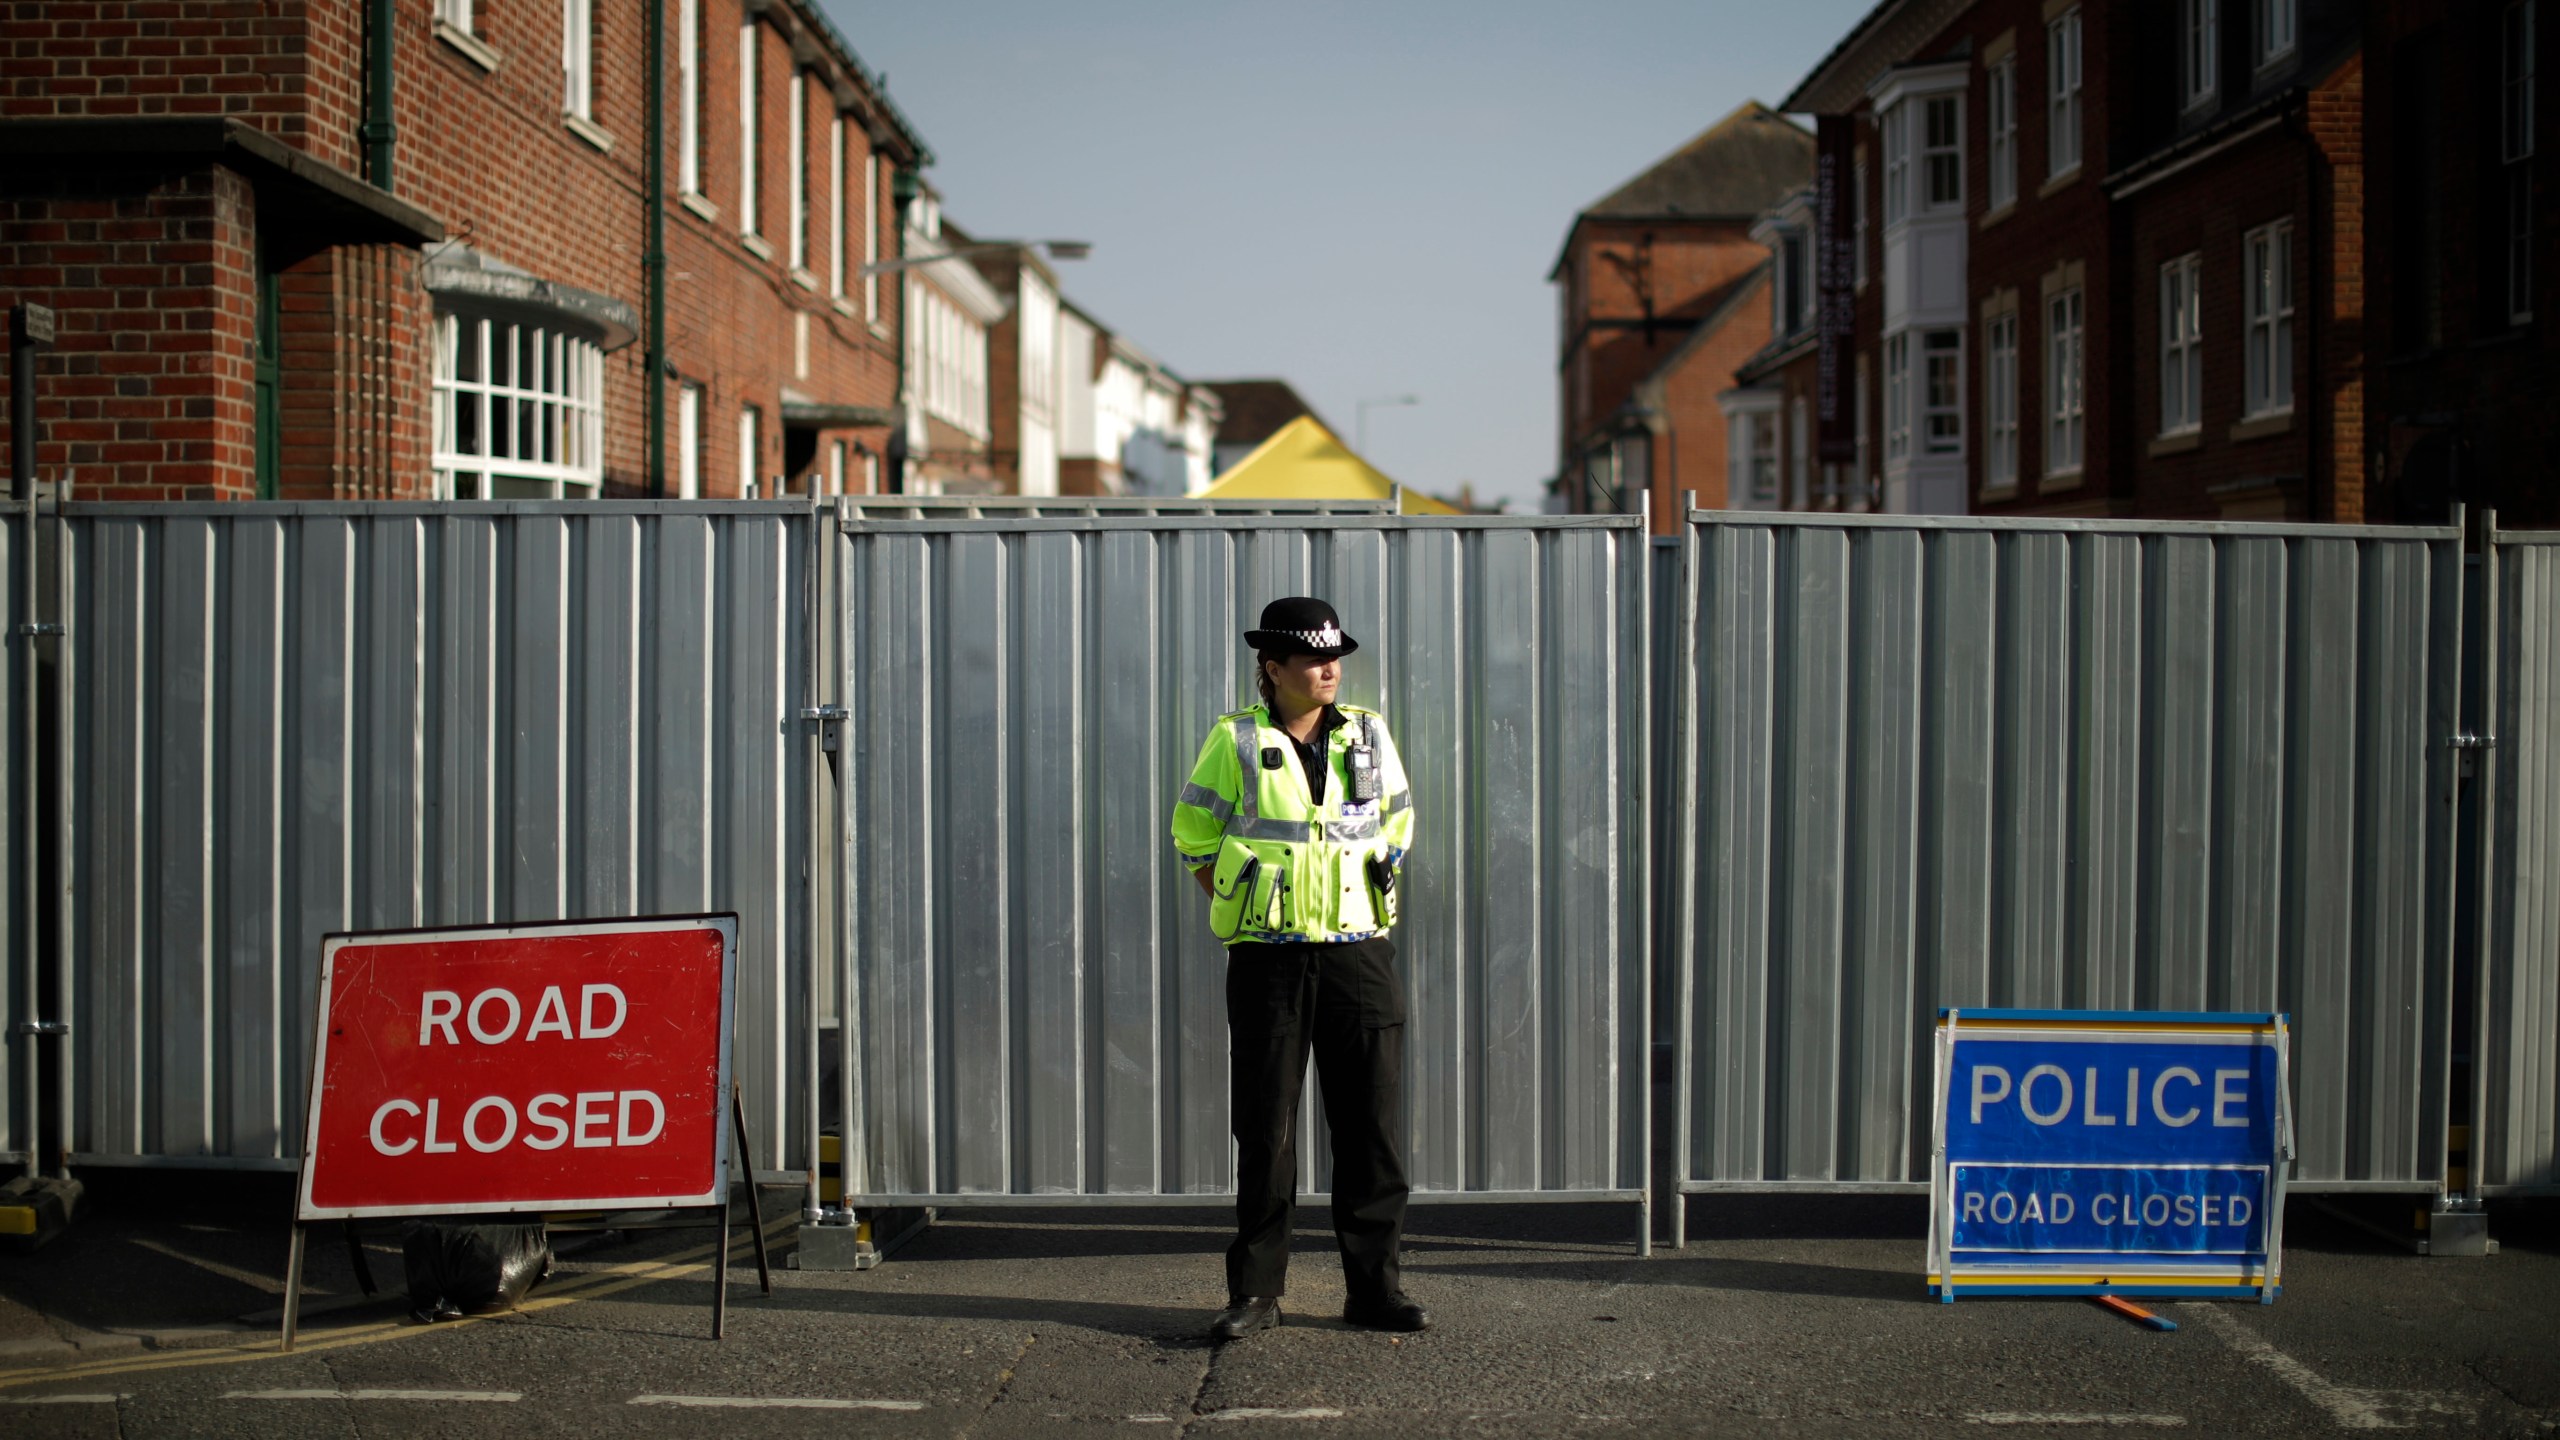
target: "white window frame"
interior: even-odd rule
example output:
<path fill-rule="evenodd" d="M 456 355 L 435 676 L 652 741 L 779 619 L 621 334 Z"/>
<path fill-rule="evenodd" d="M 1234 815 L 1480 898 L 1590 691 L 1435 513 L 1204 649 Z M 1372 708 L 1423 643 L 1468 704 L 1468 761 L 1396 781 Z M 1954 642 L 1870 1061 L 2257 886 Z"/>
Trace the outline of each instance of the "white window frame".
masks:
<path fill-rule="evenodd" d="M 570 498 L 591 494 L 602 481 L 604 368 L 601 347 L 591 340 L 527 320 L 450 312 L 436 316 L 432 385 L 432 464 L 438 496 L 451 499 Z"/>
<path fill-rule="evenodd" d="M 2013 491 L 2019 478 L 2018 367 L 2019 313 L 2013 309 L 1988 316 L 1984 322 L 1985 441 L 1983 490 L 1987 491 Z"/>
<path fill-rule="evenodd" d="M 830 208 L 830 251 L 829 294 L 838 301 L 844 299 L 847 255 L 846 235 L 848 208 L 846 201 L 845 122 L 841 112 L 834 112 L 830 121 L 830 163 L 828 169 Z"/>
<path fill-rule="evenodd" d="M 2192 252 L 2163 264 L 2159 276 L 2160 378 L 2160 434 L 2164 436 L 2191 432 L 2200 428 L 2201 381 L 2200 300 L 2201 252 Z"/>
<path fill-rule="evenodd" d="M 845 492 L 845 478 L 847 466 L 847 443 L 840 439 L 830 442 L 830 464 L 826 477 L 826 493 L 831 496 L 842 496 Z"/>
<path fill-rule="evenodd" d="M 1906 330 L 1887 337 L 1885 343 L 1885 454 L 1888 467 L 1907 461 L 1912 449 L 1912 404 L 1910 362 L 1910 332 Z"/>
<path fill-rule="evenodd" d="M 1889 229 L 1904 222 L 1908 215 L 1910 194 L 1907 187 L 1909 168 L 1909 120 L 1906 102 L 1898 102 L 1885 111 L 1880 122 L 1880 144 L 1884 154 L 1883 223 Z"/>
<path fill-rule="evenodd" d="M 2538 23 L 2536 0 L 2516 0 L 2505 7 L 2500 18 L 2500 155 L 2506 192 L 2505 251 L 2506 317 L 2512 326 L 2532 321 L 2535 128 L 2537 124 L 2536 55 Z"/>
<path fill-rule="evenodd" d="M 737 498 L 762 498 L 758 492 L 761 431 L 761 411 L 755 404 L 744 404 L 739 411 Z"/>
<path fill-rule="evenodd" d="M 701 116 L 701 0 L 679 0 L 677 58 L 679 109 L 678 185 L 680 195 L 702 195 Z"/>
<path fill-rule="evenodd" d="M 2212 103 L 2219 90 L 2219 0 L 2180 0 L 2180 83 L 2181 111 L 2190 111 Z"/>
<path fill-rule="evenodd" d="M 1773 407 L 1746 412 L 1742 417 L 1746 433 L 1745 453 L 1747 493 L 1752 500 L 1775 507 L 1779 501 L 1779 440 L 1778 417 Z"/>
<path fill-rule="evenodd" d="M 435 0 L 434 19 L 465 35 L 475 35 L 474 0 Z"/>
<path fill-rule="evenodd" d="M 2291 251 L 2292 222 L 2288 219 L 2251 229 L 2244 238 L 2244 343 L 2245 365 L 2244 419 L 2280 414 L 2292 411 L 2294 371 L 2292 348 L 2294 327 L 2293 262 Z"/>
<path fill-rule="evenodd" d="M 1964 204 L 1963 161 L 1963 109 L 1961 93 L 1940 93 L 1915 98 L 1920 108 L 1918 141 L 1920 154 L 1915 211 L 1926 216 L 1961 211 Z M 1938 136 L 1937 121 L 1945 120 L 1943 144 Z M 1941 194 L 1940 179 L 1946 180 L 1948 189 Z"/>
<path fill-rule="evenodd" d="M 864 315 L 873 323 L 879 323 L 879 276 L 868 268 L 878 263 L 879 243 L 878 202 L 881 177 L 878 152 L 867 150 L 865 159 L 864 214 Z"/>
<path fill-rule="evenodd" d="M 593 122 L 593 25 L 592 0 L 561 0 L 563 27 L 563 114 L 584 121 Z"/>
<path fill-rule="evenodd" d="M 2085 464 L 2086 432 L 2086 312 L 2084 287 L 2076 284 L 2056 290 L 2046 297 L 2046 407 L 2047 429 L 2044 472 L 2048 477 L 2080 474 Z"/>
<path fill-rule="evenodd" d="M 1964 451 L 1964 384 L 1965 378 L 1963 330 L 1952 327 L 1937 327 L 1923 332 L 1921 362 L 1917 395 L 1919 415 L 1918 436 L 1922 453 L 1932 456 L 1961 456 Z"/>
<path fill-rule="evenodd" d="M 1863 289 L 1869 281 L 1869 265 L 1868 254 L 1870 222 L 1867 194 L 1868 168 L 1864 160 L 1856 160 L 1852 165 L 1851 182 L 1852 273 L 1853 287 Z"/>
<path fill-rule="evenodd" d="M 759 97 L 760 85 L 758 68 L 761 37 L 757 20 L 751 15 L 742 24 L 739 32 L 740 214 L 740 234 L 747 236 L 758 236 L 760 223 L 758 200 Z"/>
<path fill-rule="evenodd" d="M 2082 10 L 2075 4 L 2047 23 L 2048 126 L 2047 131 L 2048 178 L 2058 178 L 2077 169 L 2082 162 Z"/>
<path fill-rule="evenodd" d="M 811 203 L 808 158 L 808 106 L 810 86 L 806 75 L 795 68 L 789 75 L 787 89 L 789 112 L 786 162 L 789 170 L 788 269 L 805 275 L 808 268 L 808 246 Z"/>
<path fill-rule="evenodd" d="M 1988 208 L 1995 212 L 2012 205 L 2016 201 L 2017 175 L 2016 57 L 2012 51 L 1988 68 L 1987 87 L 1988 155 Z"/>
<path fill-rule="evenodd" d="M 680 383 L 677 388 L 677 432 L 678 472 L 675 499 L 701 499 L 703 434 L 702 429 L 704 390 L 699 384 Z"/>
<path fill-rule="evenodd" d="M 2298 42 L 2299 0 L 2256 0 L 2253 42 L 2258 68 L 2264 68 L 2292 54 Z"/>

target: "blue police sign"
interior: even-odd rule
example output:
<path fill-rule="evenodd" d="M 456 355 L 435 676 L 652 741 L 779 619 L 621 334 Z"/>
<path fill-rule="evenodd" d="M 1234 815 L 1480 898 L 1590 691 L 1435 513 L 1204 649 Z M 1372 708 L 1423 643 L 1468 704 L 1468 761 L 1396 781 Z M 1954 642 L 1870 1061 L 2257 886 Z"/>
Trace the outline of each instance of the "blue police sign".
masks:
<path fill-rule="evenodd" d="M 1946 1010 L 1937 1031 L 1936 1132 L 1929 1276 L 1932 1293 L 1950 1303 L 1958 1294 L 2088 1294 L 2273 1297 L 2278 1293 L 2285 1169 L 2292 1156 L 2285 1017 L 2279 1014 Z"/>

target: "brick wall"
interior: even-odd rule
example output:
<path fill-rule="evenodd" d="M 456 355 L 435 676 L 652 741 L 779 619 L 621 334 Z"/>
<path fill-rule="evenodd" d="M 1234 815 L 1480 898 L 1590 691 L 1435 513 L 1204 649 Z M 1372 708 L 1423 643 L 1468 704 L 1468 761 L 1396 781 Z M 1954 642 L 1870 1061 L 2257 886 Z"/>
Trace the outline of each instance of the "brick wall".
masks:
<path fill-rule="evenodd" d="M 2117 412 L 2128 391 L 2125 338 L 2118 334 L 2117 276 L 2108 198 L 2102 185 L 2111 145 L 2111 10 L 2089 5 L 2083 11 L 2080 165 L 2060 178 L 2050 174 L 2052 130 L 2045 6 L 2038 0 L 2003 0 L 1976 6 L 1925 50 L 1934 54 L 1968 40 L 1976 57 L 2008 36 L 2016 64 L 2016 199 L 1995 217 L 1990 207 L 1989 70 L 1977 60 L 1966 91 L 1964 145 L 1969 252 L 1965 404 L 1968 489 L 1976 513 L 2110 512 L 2130 509 L 2120 447 L 2111 442 L 2124 418 Z M 2052 335 L 2044 296 L 2058 269 L 2078 265 L 2083 288 L 2085 445 L 2078 481 L 2048 477 L 2046 348 Z M 2017 378 L 2018 480 L 2013 497 L 1984 496 L 1984 302 L 2014 293 L 2019 317 Z M 1869 163 L 1870 213 L 1881 232 L 1881 162 Z M 1877 453 L 1881 464 L 1883 356 L 1875 346 Z"/>
<path fill-rule="evenodd" d="M 2364 471 L 2370 483 L 2366 514 L 2378 522 L 2443 523 L 2455 503 L 2494 508 L 2503 526 L 2560 527 L 2560 483 L 2552 480 L 2550 458 L 2560 447 L 2560 339 L 2560 263 L 2551 237 L 2560 233 L 2560 186 L 2552 180 L 2560 151 L 2560 105 L 2554 105 L 2552 15 L 2543 10 L 2532 202 L 2537 252 L 2531 322 L 2518 326 L 2506 314 L 2501 94 L 2495 83 L 2503 6 L 2486 0 L 2383 0 L 2366 8 L 2363 161 L 2369 204 L 2362 237 L 2365 341 Z M 2416 231 L 2431 226 L 2438 238 L 2432 254 Z"/>
<path fill-rule="evenodd" d="M 1724 301 L 1734 287 L 1768 256 L 1765 248 L 1749 240 L 1745 224 L 1726 222 L 1641 222 L 1585 219 L 1578 225 L 1559 275 L 1573 277 L 1565 365 L 1582 373 L 1567 384 L 1560 442 L 1568 451 L 1629 400 L 1635 388 L 1687 341 L 1697 321 Z M 1654 326 L 1645 328 L 1646 303 L 1636 284 L 1639 276 L 1649 285 Z M 1767 340 L 1767 316 L 1763 305 L 1752 350 Z"/>
<path fill-rule="evenodd" d="M 1695 494 L 1681 503 L 1720 509 L 1730 503 L 1726 481 L 1728 438 L 1725 417 L 1716 397 L 1735 386 L 1735 370 L 1767 343 L 1770 327 L 1764 287 L 1745 296 L 1736 314 L 1683 358 L 1682 362 L 1663 379 L 1660 404 L 1667 414 L 1668 456 L 1659 457 L 1674 485 Z"/>
<path fill-rule="evenodd" d="M 6 0 L 0 14 L 0 117 L 239 116 L 328 162 L 350 170 L 357 167 L 355 132 L 362 104 L 362 6 L 355 0 Z"/>
<path fill-rule="evenodd" d="M 0 293 L 57 307 L 56 347 L 41 357 L 40 394 L 47 419 L 37 457 L 40 474 L 69 474 L 83 499 L 157 500 L 251 498 L 255 490 L 253 395 L 255 199 L 247 182 L 227 169 L 211 168 L 112 187 L 18 191 L 0 201 Z M 0 455 L 9 454 L 9 420 L 0 420 Z"/>
<path fill-rule="evenodd" d="M 418 253 L 404 246 L 377 245 L 331 247 L 279 268 L 279 402 L 282 436 L 278 459 L 279 499 L 426 499 L 429 310 L 418 282 Z"/>
<path fill-rule="evenodd" d="M 180 428 L 149 471 L 152 492 L 248 495 L 253 487 L 255 276 L 247 261 L 263 237 L 281 257 L 285 494 L 420 494 L 428 482 L 429 310 L 418 284 L 418 255 L 311 251 L 292 216 L 271 212 L 262 238 L 247 185 L 222 171 L 164 179 L 165 196 L 120 195 L 104 180 L 33 195 L 11 187 L 0 253 L 0 287 L 57 305 L 72 337 L 216 314 L 229 329 L 188 349 L 188 390 L 157 384 L 123 402 L 209 403 L 211 414 L 167 417 Z M 784 388 L 813 401 L 888 407 L 897 402 L 896 280 L 879 285 L 879 314 L 862 314 L 861 236 L 848 237 L 844 304 L 831 293 L 827 265 L 836 185 L 848 184 L 847 222 L 860 226 L 871 114 L 849 115 L 842 176 L 830 172 L 831 87 L 795 67 L 785 8 L 758 22 L 761 252 L 739 234 L 739 0 L 701 0 L 702 199 L 667 206 L 666 337 L 671 368 L 703 389 L 702 470 L 708 494 L 735 492 L 740 406 L 763 411 L 761 475 L 781 471 Z M 564 122 L 563 40 L 554 6 L 478 5 L 472 45 L 439 38 L 429 3 L 396 6 L 393 193 L 443 220 L 451 239 L 545 279 L 644 305 L 644 13 L 629 5 L 597 5 L 591 129 Z M 342 169 L 360 170 L 363 10 L 359 0 L 180 0 L 134 5 L 0 0 L 1 103 L 7 116 L 234 114 Z M 637 493 L 646 484 L 643 342 L 605 358 L 604 494 Z M 811 218 L 806 272 L 788 273 L 787 130 L 795 86 L 807 93 Z M 195 256 L 210 241 L 193 235 L 119 241 L 120 280 L 98 281 L 85 254 L 105 220 L 168 225 L 232 223 L 223 264 Z M 667 179 L 677 185 L 678 0 L 668 0 Z M 897 254 L 892 163 L 881 165 L 876 216 L 880 257 Z M 885 448 L 883 429 L 821 435 L 820 464 L 835 438 Z M 181 214 L 197 193 L 228 196 L 223 216 Z M 678 472 L 673 385 L 667 391 L 668 480 Z M 800 315 L 811 332 L 805 372 L 796 345 Z"/>

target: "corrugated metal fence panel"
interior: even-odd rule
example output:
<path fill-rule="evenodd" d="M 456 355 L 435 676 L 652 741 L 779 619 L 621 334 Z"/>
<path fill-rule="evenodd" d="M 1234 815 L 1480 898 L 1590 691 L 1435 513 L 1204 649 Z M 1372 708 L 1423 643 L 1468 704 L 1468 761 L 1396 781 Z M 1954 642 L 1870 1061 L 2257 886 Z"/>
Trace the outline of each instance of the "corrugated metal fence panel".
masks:
<path fill-rule="evenodd" d="M 28 520 L 23 505 L 0 520 L 0 634 L 7 641 L 0 648 L 0 743 L 0 836 L 0 954 L 8 957 L 0 966 L 0 1037 L 7 1037 L 0 1054 L 0 1158 L 18 1158 L 37 1143 L 35 1117 L 19 1113 L 39 1101 L 27 1088 L 25 1058 L 34 1052 L 37 1042 L 14 1031 L 21 1015 L 29 978 L 41 961 L 19 928 L 34 910 L 33 876 L 27 872 L 21 807 L 33 799 L 24 743 L 34 701 L 24 693 L 21 668 L 32 638 L 20 634 L 19 626 L 33 617 L 22 612 L 22 567 L 34 564 Z"/>
<path fill-rule="evenodd" d="M 1690 536 L 1695 652 L 1681 780 L 1696 819 L 1678 915 L 1687 977 L 1683 1183 L 1696 1187 L 1924 1184 L 1930 1135 L 1928 1030 L 1940 1005 L 2292 1011 L 2301 1144 L 2298 1186 L 2432 1186 L 2441 1180 L 2448 1058 L 2451 766 L 2459 561 L 2455 531 L 2313 529 L 2148 523 L 1852 520 L 1700 516 Z"/>
<path fill-rule="evenodd" d="M 877 494 L 839 497 L 845 515 L 870 521 L 984 519 L 1121 518 L 1144 516 L 1345 516 L 1394 514 L 1392 501 L 1246 499 L 1134 496 L 891 495 Z"/>
<path fill-rule="evenodd" d="M 2497 746 L 2484 757 L 2492 804 L 2477 1057 L 2483 1104 L 2474 1127 L 2471 1157 L 2482 1188 L 2491 1192 L 2560 1191 L 2560 532 L 2507 532 L 2493 541 L 2493 700 L 2489 713 Z"/>
<path fill-rule="evenodd" d="M 1386 712 L 1411 775 L 1419 827 L 1397 939 L 1408 988 L 1408 1166 L 1419 1190 L 1635 1192 L 1645 1177 L 1647 546 L 1632 523 L 1221 517 L 848 524 L 843 565 L 846 696 L 854 716 L 843 773 L 853 841 L 846 931 L 852 979 L 857 1192 L 873 1195 L 1204 1195 L 1232 1188 L 1223 955 L 1165 833 L 1172 803 L 1214 718 L 1252 696 L 1240 637 L 1269 597 L 1326 594 L 1364 648 L 1347 668 L 1345 698 Z M 1311 1091 L 1305 1144 L 1308 1188 L 1326 1184 Z"/>
<path fill-rule="evenodd" d="M 73 506 L 73 738 L 77 1095 L 75 1149 L 90 1162 L 166 1158 L 284 1164 L 298 1153 L 320 937 L 329 931 L 734 909 L 742 916 L 736 1071 L 745 1084 L 760 1166 L 801 1165 L 793 1027 L 804 957 L 805 769 L 790 716 L 805 700 L 816 510 L 789 504 L 613 504 Z"/>

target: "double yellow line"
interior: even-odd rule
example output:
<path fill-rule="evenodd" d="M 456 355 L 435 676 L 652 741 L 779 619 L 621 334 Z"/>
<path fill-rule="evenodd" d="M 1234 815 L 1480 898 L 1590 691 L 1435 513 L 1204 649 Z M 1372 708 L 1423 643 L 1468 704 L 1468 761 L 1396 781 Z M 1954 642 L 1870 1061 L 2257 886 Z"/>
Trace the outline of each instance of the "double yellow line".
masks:
<path fill-rule="evenodd" d="M 415 1324 L 405 1319 L 373 1322 L 326 1330 L 306 1329 L 297 1338 L 295 1355 L 366 1345 L 503 1318 L 509 1314 L 533 1314 L 667 1280 L 691 1276 L 709 1269 L 718 1246 L 706 1244 L 658 1260 L 634 1261 L 577 1275 L 545 1287 L 513 1311 L 432 1325 Z M 100 1360 L 66 1366 L 0 1370 L 0 1390 L 45 1383 L 283 1358 L 278 1335 L 229 1345 Z M 752 1236 L 739 1235 L 729 1238 L 733 1261 L 744 1245 L 747 1263 L 752 1265 Z M 793 1220 L 779 1220 L 767 1225 L 768 1241 L 787 1231 Z"/>

